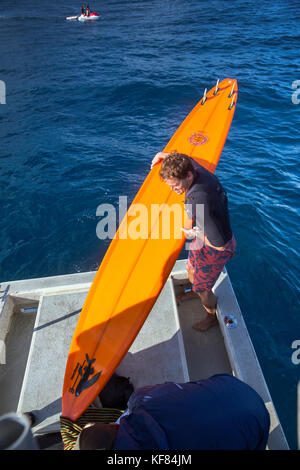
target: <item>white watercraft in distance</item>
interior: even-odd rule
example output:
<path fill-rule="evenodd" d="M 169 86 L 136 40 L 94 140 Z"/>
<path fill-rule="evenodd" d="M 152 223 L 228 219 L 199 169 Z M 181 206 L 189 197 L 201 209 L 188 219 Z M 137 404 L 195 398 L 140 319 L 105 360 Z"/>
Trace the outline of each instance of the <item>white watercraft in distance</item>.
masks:
<path fill-rule="evenodd" d="M 98 20 L 100 19 L 100 15 L 95 12 L 91 12 L 89 15 L 85 15 L 73 16 L 66 17 L 66 20 L 77 20 L 82 22 L 89 21 L 93 21 Z"/>

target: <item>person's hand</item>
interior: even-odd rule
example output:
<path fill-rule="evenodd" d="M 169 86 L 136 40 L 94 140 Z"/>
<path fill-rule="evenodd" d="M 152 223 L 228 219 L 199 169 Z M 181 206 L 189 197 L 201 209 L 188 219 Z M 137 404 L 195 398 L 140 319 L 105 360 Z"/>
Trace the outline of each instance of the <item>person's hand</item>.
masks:
<path fill-rule="evenodd" d="M 194 226 L 194 227 L 190 229 L 182 228 L 181 229 L 185 234 L 187 239 L 194 239 L 195 237 L 200 238 L 200 232 L 198 227 L 196 226 Z"/>
<path fill-rule="evenodd" d="M 152 170 L 153 166 L 165 159 L 169 154 L 165 152 L 158 152 L 153 159 L 151 164 L 151 168 Z"/>
<path fill-rule="evenodd" d="M 196 227 L 190 229 L 182 228 L 181 229 L 184 233 L 187 239 L 194 239 L 196 236 Z"/>

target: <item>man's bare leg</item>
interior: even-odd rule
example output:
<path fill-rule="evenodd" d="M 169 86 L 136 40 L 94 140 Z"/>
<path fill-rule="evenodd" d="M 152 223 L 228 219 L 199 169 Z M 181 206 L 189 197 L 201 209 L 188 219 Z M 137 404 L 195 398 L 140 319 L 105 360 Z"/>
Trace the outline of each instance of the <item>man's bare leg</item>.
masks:
<path fill-rule="evenodd" d="M 211 290 L 209 291 L 205 291 L 198 293 L 201 300 L 203 306 L 207 312 L 207 316 L 202 320 L 194 324 L 193 327 L 195 330 L 203 332 L 208 330 L 211 327 L 217 324 L 216 310 L 217 302 L 217 298 Z"/>
<path fill-rule="evenodd" d="M 197 295 L 192 289 L 191 291 L 177 295 L 177 301 L 181 302 L 182 301 L 197 297 Z M 192 285 L 193 285 L 194 279 L 194 272 L 193 268 L 188 265 L 188 263 L 187 262 L 186 267 L 188 274 L 188 278 L 191 284 Z"/>
<path fill-rule="evenodd" d="M 217 298 L 211 290 L 207 291 L 204 291 L 200 293 L 200 291 L 198 294 L 204 307 L 208 313 L 214 315 L 216 314 Z"/>
<path fill-rule="evenodd" d="M 198 295 L 199 296 L 203 306 L 207 312 L 207 316 L 202 320 L 194 324 L 193 327 L 195 330 L 203 332 L 207 330 L 211 327 L 217 324 L 216 309 L 217 302 L 217 298 L 211 290 L 209 291 L 205 291 L 196 293 L 192 291 L 177 296 L 177 300 L 180 301 L 185 300 L 189 298 L 193 298 Z M 186 267 L 188 274 L 189 281 L 193 286 L 194 278 L 194 270 L 187 263 Z"/>

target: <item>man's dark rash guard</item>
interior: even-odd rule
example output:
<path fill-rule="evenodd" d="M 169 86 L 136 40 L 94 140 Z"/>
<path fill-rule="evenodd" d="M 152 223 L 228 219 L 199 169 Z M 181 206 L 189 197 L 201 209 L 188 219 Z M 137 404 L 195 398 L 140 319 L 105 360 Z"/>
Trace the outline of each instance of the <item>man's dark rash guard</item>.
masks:
<path fill-rule="evenodd" d="M 218 247 L 224 246 L 232 237 L 233 233 L 231 228 L 228 207 L 228 202 L 226 192 L 216 176 L 190 158 L 195 170 L 195 174 L 193 182 L 190 188 L 186 191 L 185 198 L 185 206 L 188 217 L 194 221 L 194 222 L 204 234 L 212 245 Z M 204 204 L 204 231 L 203 228 L 203 221 L 197 217 L 197 204 Z M 198 210 L 198 216 L 202 212 Z"/>

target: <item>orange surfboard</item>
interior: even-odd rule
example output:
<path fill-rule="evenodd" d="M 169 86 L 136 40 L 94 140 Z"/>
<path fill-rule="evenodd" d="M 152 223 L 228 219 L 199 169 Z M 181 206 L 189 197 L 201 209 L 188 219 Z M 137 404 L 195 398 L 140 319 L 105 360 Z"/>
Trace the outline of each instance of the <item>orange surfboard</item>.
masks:
<path fill-rule="evenodd" d="M 62 416 L 76 421 L 101 391 L 129 349 L 156 301 L 175 263 L 185 242 L 185 238 L 181 230 L 184 220 L 184 195 L 177 195 L 159 177 L 160 163 L 152 168 L 131 205 L 105 255 L 89 291 L 80 315 L 71 344 L 65 372 L 62 401 Z M 208 92 L 185 119 L 165 148 L 165 152 L 177 151 L 188 155 L 214 173 L 233 118 L 237 96 L 237 82 L 233 79 L 225 79 Z"/>

